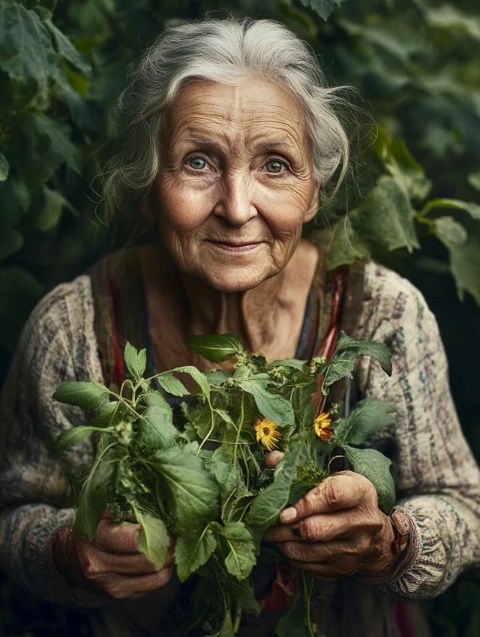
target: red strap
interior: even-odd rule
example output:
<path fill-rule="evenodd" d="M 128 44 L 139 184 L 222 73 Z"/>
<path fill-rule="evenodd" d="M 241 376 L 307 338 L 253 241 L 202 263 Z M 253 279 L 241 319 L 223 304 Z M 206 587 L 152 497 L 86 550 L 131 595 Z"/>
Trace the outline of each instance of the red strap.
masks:
<path fill-rule="evenodd" d="M 120 309 L 119 304 L 119 293 L 117 285 L 113 279 L 109 278 L 108 283 L 112 301 L 112 306 L 113 310 L 112 315 L 112 323 L 111 344 L 113 356 L 114 370 L 113 368 L 115 384 L 120 387 L 123 381 L 124 372 L 123 367 L 123 357 L 120 338 L 118 322 L 119 313 Z"/>

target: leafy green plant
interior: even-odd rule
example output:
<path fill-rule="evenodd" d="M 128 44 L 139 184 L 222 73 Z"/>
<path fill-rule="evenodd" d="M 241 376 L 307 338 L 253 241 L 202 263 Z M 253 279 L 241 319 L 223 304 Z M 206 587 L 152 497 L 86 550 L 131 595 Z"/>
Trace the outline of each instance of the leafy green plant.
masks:
<path fill-rule="evenodd" d="M 378 492 L 379 505 L 387 514 L 394 506 L 395 494 L 389 459 L 374 449 L 360 447 L 372 434 L 394 423 L 392 406 L 378 400 L 363 400 L 345 417 L 338 416 L 338 407 L 325 412 L 325 402 L 333 385 L 352 373 L 357 358 L 367 355 L 376 359 L 387 373 L 391 373 L 390 353 L 385 345 L 355 340 L 342 333 L 331 361 L 316 357 L 309 362 L 293 359 L 270 362 L 246 352 L 238 338 L 230 335 L 197 336 L 189 342 L 192 349 L 212 362 L 233 361 L 233 370 L 217 369 L 204 373 L 192 366 L 183 366 L 145 379 L 146 353 L 126 344 L 124 359 L 130 374 L 117 393 L 96 382 L 66 382 L 58 388 L 53 398 L 95 413 L 89 424 L 65 431 L 58 440 L 59 451 L 95 435 L 97 452 L 91 464 L 74 483 L 77 509 L 73 533 L 94 539 L 100 518 L 108 509 L 118 519 L 135 519 L 141 528 L 139 548 L 158 570 L 163 567 L 167 556 L 169 531 L 176 539 L 175 560 L 178 577 L 182 582 L 196 573 L 199 580 L 193 599 L 208 597 L 208 603 L 194 604 L 197 613 L 190 620 L 210 634 L 236 635 L 243 611 L 260 611 L 250 575 L 260 552 L 264 552 L 262 534 L 275 523 L 282 509 L 299 498 L 328 475 L 332 455 L 343 451 L 353 470 L 369 478 Z M 302 584 L 290 614 L 283 618 L 280 631 L 296 618 L 299 603 L 307 609 L 303 622 L 305 634 L 314 635 L 310 609 L 311 577 L 302 573 Z M 285 454 L 275 472 L 264 467 L 264 450 L 281 449 Z M 185 399 L 177 414 L 167 400 L 169 395 Z M 199 390 L 192 395 L 178 376 L 191 378 Z M 270 547 L 267 554 L 281 560 L 279 551 Z"/>

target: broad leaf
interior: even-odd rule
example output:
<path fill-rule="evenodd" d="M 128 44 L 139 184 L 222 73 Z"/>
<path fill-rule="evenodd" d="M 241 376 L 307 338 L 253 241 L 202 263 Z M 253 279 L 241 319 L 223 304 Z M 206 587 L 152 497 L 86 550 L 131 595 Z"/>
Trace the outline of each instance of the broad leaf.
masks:
<path fill-rule="evenodd" d="M 6 227 L 8 228 L 0 228 L 0 260 L 5 259 L 13 254 L 22 248 L 24 244 L 24 240 L 19 231 L 14 228 Z"/>
<path fill-rule="evenodd" d="M 108 389 L 103 385 L 94 381 L 69 381 L 62 384 L 53 394 L 53 398 L 59 402 L 77 406 L 85 410 L 92 410 L 97 408 L 107 401 L 108 397 Z"/>
<path fill-rule="evenodd" d="M 199 457 L 180 448 L 171 448 L 156 452 L 149 460 L 156 469 L 160 483 L 160 494 L 163 486 L 167 503 L 172 514 L 177 523 L 177 529 L 181 534 L 194 529 L 203 528 L 208 521 L 216 519 L 218 512 L 218 502 L 219 488 L 214 478 L 208 473 Z"/>
<path fill-rule="evenodd" d="M 432 228 L 434 233 L 441 242 L 448 247 L 458 245 L 463 245 L 467 239 L 468 236 L 464 226 L 451 217 L 439 217 L 433 221 L 433 225 Z"/>
<path fill-rule="evenodd" d="M 6 158 L 1 152 L 0 154 L 0 182 L 4 182 L 7 178 L 9 173 L 9 163 Z"/>
<path fill-rule="evenodd" d="M 294 424 L 295 417 L 291 403 L 281 395 L 269 392 L 265 387 L 265 383 L 252 380 L 240 381 L 239 385 L 242 389 L 253 396 L 258 409 L 261 414 L 281 426 L 290 426 Z"/>
<path fill-rule="evenodd" d="M 166 400 L 163 404 L 158 404 L 147 407 L 143 415 L 144 419 L 139 421 L 138 425 L 140 440 L 150 451 L 171 446 L 179 434 L 178 430 L 173 424 L 172 415 L 172 411 Z"/>
<path fill-rule="evenodd" d="M 194 336 L 188 341 L 188 345 L 191 350 L 201 355 L 208 360 L 215 362 L 220 362 L 230 359 L 236 354 L 244 351 L 244 348 L 239 338 L 229 334 L 217 334 L 211 335 Z"/>
<path fill-rule="evenodd" d="M 287 504 L 289 499 L 290 489 L 296 473 L 301 457 L 301 451 L 302 447 L 300 442 L 296 442 L 288 449 L 275 472 L 274 482 L 263 490 L 259 494 L 253 501 L 246 516 L 245 521 L 249 526 L 262 531 L 274 524 L 280 513 Z"/>
<path fill-rule="evenodd" d="M 55 445 L 58 451 L 62 451 L 69 447 L 73 446 L 82 442 L 91 436 L 96 431 L 102 430 L 98 427 L 92 426 L 77 426 L 61 433 L 57 439 Z"/>
<path fill-rule="evenodd" d="M 127 341 L 124 351 L 124 359 L 129 372 L 134 379 L 140 379 L 144 374 L 146 367 L 146 348 L 139 351 Z"/>
<path fill-rule="evenodd" d="M 155 376 L 159 384 L 164 391 L 175 396 L 182 397 L 190 394 L 189 392 L 182 382 L 175 377 L 171 372 L 165 372 Z"/>
<path fill-rule="evenodd" d="M 451 269 L 454 276 L 458 293 L 460 299 L 464 299 L 464 292 L 469 292 L 480 306 L 480 223 L 472 223 L 469 229 L 469 235 L 466 241 L 460 245 L 449 245 Z"/>
<path fill-rule="evenodd" d="M 341 332 L 337 342 L 336 348 L 334 353 L 334 357 L 338 354 L 342 354 L 348 351 L 354 353 L 356 357 L 363 356 L 368 356 L 378 361 L 384 371 L 390 376 L 392 372 L 391 353 L 387 345 L 364 340 L 356 340 Z"/>
<path fill-rule="evenodd" d="M 352 465 L 354 471 L 364 476 L 370 480 L 377 491 L 379 507 L 388 515 L 391 511 L 395 502 L 395 487 L 392 475 L 390 471 L 391 460 L 375 449 L 358 449 L 348 446 L 344 448 L 348 460 Z"/>
<path fill-rule="evenodd" d="M 248 577 L 256 562 L 255 553 L 255 545 L 251 534 L 243 522 L 227 522 L 225 526 L 222 530 L 222 535 L 228 546 L 228 553 L 225 559 L 225 565 L 227 572 L 234 576 L 239 580 L 243 580 Z"/>
<path fill-rule="evenodd" d="M 357 403 L 355 407 L 348 417 L 342 419 L 335 427 L 333 441 L 337 444 L 348 444 L 359 445 L 370 438 L 372 434 L 395 423 L 395 408 L 391 405 L 381 400 L 373 399 L 366 399 Z"/>
<path fill-rule="evenodd" d="M 139 525 L 141 526 L 141 530 L 138 543 L 138 548 L 153 565 L 157 570 L 161 570 L 165 565 L 170 541 L 167 529 L 163 521 L 147 513 L 140 511 L 138 507 L 134 507 L 135 516 Z"/>
<path fill-rule="evenodd" d="M 172 369 L 174 370 L 171 371 L 184 373 L 189 375 L 197 384 L 200 388 L 203 394 L 209 399 L 210 397 L 210 385 L 206 375 L 199 371 L 196 367 L 192 366 L 183 366 Z"/>
<path fill-rule="evenodd" d="M 203 530 L 196 530 L 188 531 L 177 538 L 175 548 L 175 561 L 177 569 L 177 574 L 181 582 L 186 580 L 190 575 L 196 571 L 208 561 L 215 550 L 217 546 L 217 540 L 215 534 L 211 528 L 207 526 Z"/>
<path fill-rule="evenodd" d="M 436 198 L 438 199 L 433 199 L 427 202 L 422 211 L 423 214 L 427 214 L 433 210 L 440 209 L 448 209 L 459 210 L 468 213 L 474 220 L 480 220 L 480 206 L 478 203 L 462 201 L 462 200 L 443 198 Z"/>

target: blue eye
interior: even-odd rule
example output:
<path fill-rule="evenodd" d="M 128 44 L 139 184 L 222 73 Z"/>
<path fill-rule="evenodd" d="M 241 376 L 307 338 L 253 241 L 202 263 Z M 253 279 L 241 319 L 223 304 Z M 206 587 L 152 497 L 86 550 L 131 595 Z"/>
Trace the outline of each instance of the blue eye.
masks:
<path fill-rule="evenodd" d="M 188 159 L 187 163 L 189 167 L 190 167 L 197 170 L 201 170 L 205 168 L 207 164 L 206 160 L 201 157 L 193 157 L 189 159 Z"/>
<path fill-rule="evenodd" d="M 282 161 L 277 159 L 274 159 L 267 161 L 265 165 L 267 171 L 271 173 L 276 173 L 276 174 L 280 173 L 286 168 L 286 164 Z"/>

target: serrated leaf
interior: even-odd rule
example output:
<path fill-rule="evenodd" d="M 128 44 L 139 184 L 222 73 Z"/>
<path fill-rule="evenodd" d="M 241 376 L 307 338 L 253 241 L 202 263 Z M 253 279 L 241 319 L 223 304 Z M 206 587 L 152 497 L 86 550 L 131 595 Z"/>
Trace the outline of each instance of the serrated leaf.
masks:
<path fill-rule="evenodd" d="M 261 414 L 281 426 L 293 426 L 295 417 L 291 403 L 281 395 L 272 393 L 267 390 L 264 382 L 260 382 L 253 380 L 240 381 L 239 385 L 242 389 L 253 396 L 258 409 Z"/>
<path fill-rule="evenodd" d="M 138 548 L 158 571 L 164 567 L 166 560 L 170 541 L 167 529 L 163 521 L 147 513 L 140 511 L 138 507 L 134 507 L 135 516 L 137 521 L 141 528 L 138 544 Z"/>
<path fill-rule="evenodd" d="M 177 569 L 177 575 L 183 583 L 189 576 L 195 572 L 208 561 L 215 550 L 217 546 L 217 539 L 212 529 L 208 526 L 202 531 L 188 531 L 177 538 L 175 549 L 175 561 Z"/>
<path fill-rule="evenodd" d="M 201 372 L 196 367 L 192 366 L 182 366 L 180 367 L 176 367 L 171 371 L 178 372 L 188 374 L 197 384 L 200 388 L 203 394 L 210 400 L 210 385 L 206 375 Z"/>
<path fill-rule="evenodd" d="M 215 362 L 221 362 L 232 358 L 236 354 L 244 351 L 244 348 L 239 338 L 229 334 L 215 334 L 211 335 L 199 335 L 191 337 L 188 343 L 189 348 L 193 351 L 199 354 L 208 360 Z"/>
<path fill-rule="evenodd" d="M 157 452 L 148 460 L 156 470 L 171 513 L 177 524 L 178 533 L 184 533 L 194 529 L 203 528 L 208 521 L 216 519 L 218 511 L 218 505 L 219 487 L 214 479 L 205 468 L 201 459 L 196 455 L 186 452 L 185 449 L 175 447 Z"/>
<path fill-rule="evenodd" d="M 179 434 L 178 430 L 173 424 L 173 413 L 171 408 L 165 400 L 164 403 L 161 403 L 147 407 L 143 415 L 145 419 L 138 422 L 139 438 L 146 448 L 152 451 L 161 448 L 166 448 L 172 445 Z"/>
<path fill-rule="evenodd" d="M 375 399 L 365 399 L 357 403 L 348 417 L 341 419 L 335 427 L 333 441 L 337 444 L 346 444 L 360 445 L 372 435 L 378 431 L 395 423 L 395 408 L 391 405 L 381 400 Z"/>
<path fill-rule="evenodd" d="M 124 359 L 128 370 L 132 377 L 137 380 L 143 377 L 146 367 L 146 348 L 139 351 L 131 344 L 127 341 L 124 351 Z"/>
<path fill-rule="evenodd" d="M 92 410 L 97 408 L 107 401 L 108 397 L 108 391 L 106 387 L 100 383 L 93 381 L 83 382 L 85 381 L 69 381 L 62 384 L 53 394 L 53 398 L 59 402 L 77 406 L 85 410 Z"/>
<path fill-rule="evenodd" d="M 375 449 L 358 449 L 348 446 L 344 447 L 347 459 L 352 465 L 353 471 L 362 475 L 371 481 L 377 491 L 379 507 L 388 515 L 391 511 L 395 502 L 395 485 L 390 470 L 391 460 Z"/>
<path fill-rule="evenodd" d="M 300 442 L 296 442 L 288 449 L 275 472 L 274 482 L 261 491 L 253 501 L 245 518 L 245 521 L 248 526 L 262 531 L 274 524 L 280 513 L 287 504 L 289 499 L 290 489 L 296 473 L 297 468 L 301 459 L 301 451 L 302 447 Z"/>
<path fill-rule="evenodd" d="M 180 380 L 177 379 L 172 373 L 168 372 L 161 373 L 156 378 L 159 384 L 164 391 L 175 396 L 181 397 L 184 396 L 189 395 L 189 392 Z"/>
<path fill-rule="evenodd" d="M 231 522 L 227 522 L 225 526 L 222 530 L 222 534 L 228 546 L 228 553 L 225 559 L 225 565 L 227 572 L 234 576 L 240 581 L 246 579 L 250 574 L 256 562 L 255 553 L 255 545 L 251 534 L 243 522 L 237 521 Z"/>

